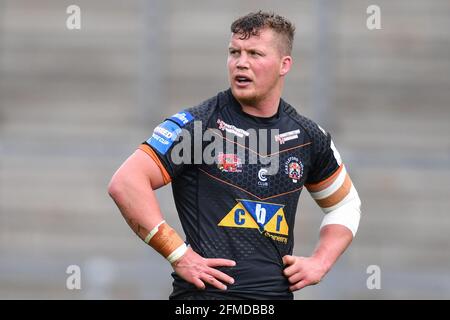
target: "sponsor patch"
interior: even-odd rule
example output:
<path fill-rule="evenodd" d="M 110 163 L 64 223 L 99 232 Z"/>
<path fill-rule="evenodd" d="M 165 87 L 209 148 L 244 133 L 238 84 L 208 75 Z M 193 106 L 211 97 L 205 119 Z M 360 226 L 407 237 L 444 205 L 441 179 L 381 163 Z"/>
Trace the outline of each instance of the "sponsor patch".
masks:
<path fill-rule="evenodd" d="M 287 141 L 293 140 L 298 138 L 298 134 L 300 134 L 300 130 L 298 129 L 296 130 L 295 130 L 287 132 L 277 135 L 275 135 L 275 141 L 279 142 L 279 144 L 283 144 Z"/>
<path fill-rule="evenodd" d="M 238 128 L 233 125 L 228 124 L 223 121 L 219 119 L 218 118 L 217 123 L 218 127 L 220 130 L 228 132 L 233 134 L 241 138 L 249 136 L 250 134 L 250 133 L 242 129 Z"/>
<path fill-rule="evenodd" d="M 182 111 L 168 118 L 178 124 L 181 128 L 194 119 L 194 118 L 190 113 L 186 111 Z"/>
<path fill-rule="evenodd" d="M 289 230 L 284 211 L 284 205 L 272 203 L 261 202 L 249 200 L 237 199 L 238 202 L 219 223 L 218 226 L 225 227 L 247 228 L 254 229 L 258 229 L 260 233 L 277 241 L 287 243 L 287 238 Z"/>
<path fill-rule="evenodd" d="M 268 187 L 269 183 L 266 181 L 268 180 L 267 176 L 268 170 L 264 168 L 261 168 L 258 172 L 258 177 L 259 181 L 258 182 L 258 186 L 264 187 Z"/>
<path fill-rule="evenodd" d="M 152 136 L 146 142 L 160 153 L 160 154 L 165 155 L 169 149 L 176 140 L 178 136 L 181 131 L 180 127 L 176 124 L 167 120 L 154 129 Z"/>
<path fill-rule="evenodd" d="M 242 172 L 242 162 L 240 158 L 235 154 L 225 154 L 221 152 L 220 152 L 217 157 L 217 165 L 219 169 L 223 172 Z"/>

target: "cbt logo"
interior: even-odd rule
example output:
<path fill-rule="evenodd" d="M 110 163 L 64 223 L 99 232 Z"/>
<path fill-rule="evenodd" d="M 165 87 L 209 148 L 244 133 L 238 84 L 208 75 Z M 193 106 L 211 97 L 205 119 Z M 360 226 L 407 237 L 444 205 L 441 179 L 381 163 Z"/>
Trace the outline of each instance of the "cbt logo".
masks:
<path fill-rule="evenodd" d="M 219 223 L 217 226 L 258 229 L 263 234 L 283 243 L 287 243 L 287 238 L 283 237 L 269 235 L 273 233 L 284 236 L 288 236 L 289 227 L 286 221 L 285 214 L 283 209 L 284 205 L 271 203 L 260 202 L 248 200 L 238 199 L 238 202 Z"/>

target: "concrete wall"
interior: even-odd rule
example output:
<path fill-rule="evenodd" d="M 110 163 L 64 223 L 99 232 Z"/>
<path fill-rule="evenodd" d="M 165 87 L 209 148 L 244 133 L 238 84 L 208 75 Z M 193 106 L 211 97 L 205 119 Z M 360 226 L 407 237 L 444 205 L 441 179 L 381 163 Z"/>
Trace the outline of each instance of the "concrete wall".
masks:
<path fill-rule="evenodd" d="M 307 288 L 296 294 L 297 299 L 345 299 L 450 298 L 450 261 L 447 246 L 450 239 L 449 195 L 450 179 L 450 3 L 446 1 L 376 1 L 382 12 L 382 30 L 369 31 L 366 27 L 368 1 L 152 1 L 76 1 L 81 8 L 82 30 L 72 31 L 66 29 L 66 9 L 72 1 L 0 1 L 0 298 L 51 299 L 130 298 L 165 299 L 171 290 L 170 266 L 131 232 L 107 193 L 106 187 L 112 174 L 141 141 L 145 140 L 163 117 L 195 104 L 227 87 L 225 63 L 230 24 L 233 19 L 254 9 L 271 9 L 290 18 L 297 26 L 293 69 L 288 76 L 284 97 L 302 113 L 326 125 L 342 155 L 363 202 L 363 213 L 359 231 L 352 245 L 319 286 Z M 306 192 L 300 199 L 296 228 L 296 255 L 309 255 L 316 242 L 322 214 Z M 169 186 L 157 191 L 166 220 L 181 232 Z M 82 272 L 82 290 L 66 290 L 66 267 L 79 264 Z M 381 267 L 382 290 L 367 290 L 368 265 Z"/>

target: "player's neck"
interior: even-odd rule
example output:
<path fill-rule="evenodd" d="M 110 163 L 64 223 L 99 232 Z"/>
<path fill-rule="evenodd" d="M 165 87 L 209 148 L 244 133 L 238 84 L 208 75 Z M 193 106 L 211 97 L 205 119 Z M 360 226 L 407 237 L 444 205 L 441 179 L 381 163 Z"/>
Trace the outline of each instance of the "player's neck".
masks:
<path fill-rule="evenodd" d="M 267 96 L 255 103 L 251 104 L 247 104 L 240 101 L 239 102 L 241 105 L 243 112 L 253 116 L 266 118 L 271 117 L 277 114 L 280 101 L 281 97 L 281 90 Z"/>
<path fill-rule="evenodd" d="M 277 113 L 279 104 L 279 99 L 278 102 L 274 102 L 274 104 L 262 105 L 259 104 L 255 106 L 247 105 L 243 105 L 241 104 L 243 112 L 250 115 L 258 117 L 268 118 L 273 116 Z"/>

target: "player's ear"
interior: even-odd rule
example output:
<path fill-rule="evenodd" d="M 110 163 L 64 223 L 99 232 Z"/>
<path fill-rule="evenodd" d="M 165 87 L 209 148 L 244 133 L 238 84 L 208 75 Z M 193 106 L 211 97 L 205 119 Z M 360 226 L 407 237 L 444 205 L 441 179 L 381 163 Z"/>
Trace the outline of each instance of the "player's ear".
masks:
<path fill-rule="evenodd" d="M 280 68 L 280 76 L 284 76 L 285 75 L 290 71 L 293 61 L 291 56 L 283 56 L 281 61 Z"/>

